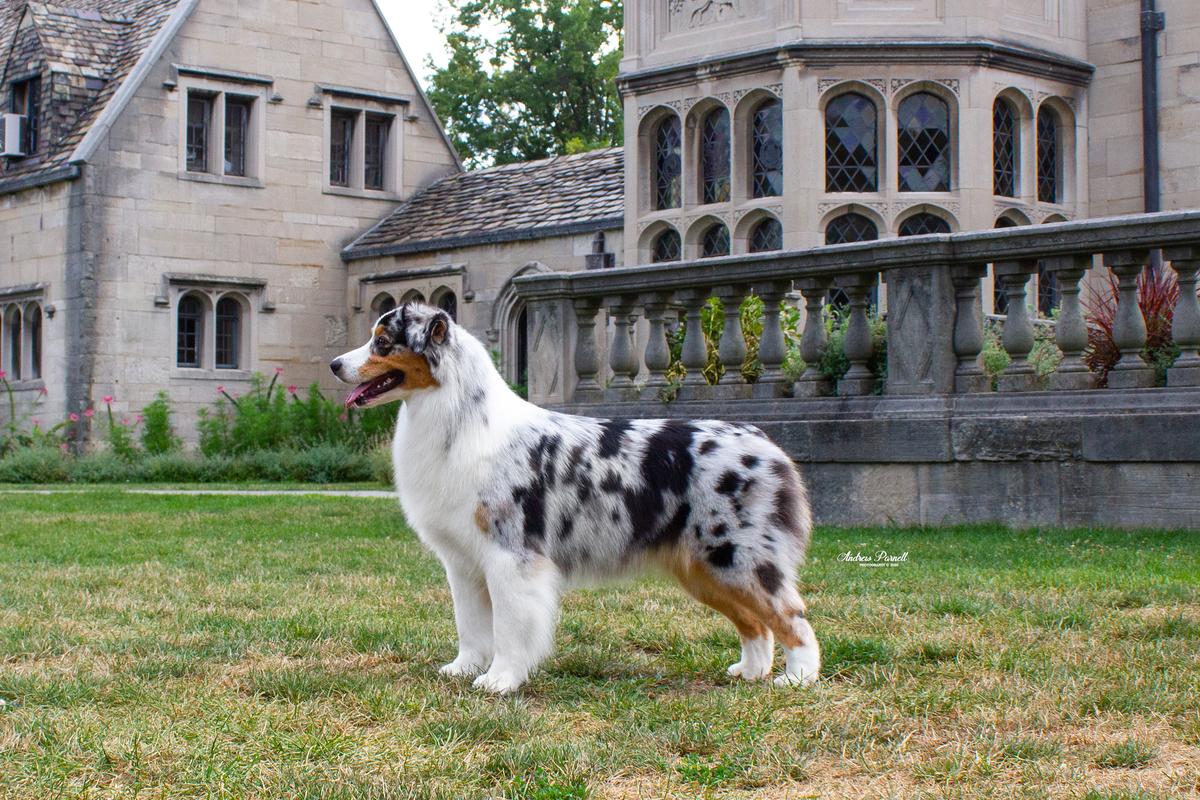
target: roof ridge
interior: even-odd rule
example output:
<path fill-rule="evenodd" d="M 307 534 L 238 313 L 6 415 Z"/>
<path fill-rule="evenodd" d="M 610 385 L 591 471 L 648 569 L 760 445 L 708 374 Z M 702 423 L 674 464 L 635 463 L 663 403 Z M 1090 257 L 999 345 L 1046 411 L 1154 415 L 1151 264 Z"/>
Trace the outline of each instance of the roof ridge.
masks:
<path fill-rule="evenodd" d="M 492 173 L 502 171 L 518 171 L 524 169 L 530 169 L 550 164 L 558 161 L 579 160 L 589 157 L 598 157 L 602 155 L 609 155 L 624 149 L 620 146 L 603 147 L 578 153 L 552 155 L 544 158 L 527 161 L 512 162 L 456 173 L 456 176 L 467 176 Z"/>

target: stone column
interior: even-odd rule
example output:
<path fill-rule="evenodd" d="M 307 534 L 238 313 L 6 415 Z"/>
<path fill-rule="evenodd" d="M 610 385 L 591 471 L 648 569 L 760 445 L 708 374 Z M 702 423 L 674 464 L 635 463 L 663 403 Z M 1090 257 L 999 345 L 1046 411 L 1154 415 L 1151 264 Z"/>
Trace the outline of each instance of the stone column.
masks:
<path fill-rule="evenodd" d="M 887 395 L 906 395 L 948 394 L 955 391 L 959 359 L 954 348 L 954 331 L 956 312 L 956 297 L 949 263 L 931 261 L 927 266 L 888 269 L 883 275 L 887 288 Z"/>
<path fill-rule="evenodd" d="M 670 365 L 670 352 L 666 337 L 665 322 L 664 318 L 669 304 L 670 296 L 668 292 L 654 292 L 643 295 L 642 302 L 643 312 L 648 323 L 648 339 L 644 356 L 644 360 L 648 377 L 641 393 L 642 400 L 656 400 L 667 383 L 667 371 Z"/>
<path fill-rule="evenodd" d="M 832 284 L 832 279 L 824 277 L 802 279 L 796 282 L 805 300 L 805 323 L 801 341 L 801 356 L 805 362 L 805 371 L 793 386 L 793 397 L 816 397 L 830 395 L 833 391 L 832 382 L 820 372 L 818 366 L 821 355 L 827 343 L 827 337 L 822 316 L 822 302 Z"/>
<path fill-rule="evenodd" d="M 1200 322 L 1200 299 L 1197 295 L 1198 275 L 1200 271 L 1200 246 L 1166 248 L 1163 253 L 1164 260 L 1169 260 L 1178 277 L 1179 297 L 1173 314 L 1172 338 L 1182 351 L 1174 365 L 1167 370 L 1167 385 L 1173 387 L 1200 386 Z"/>
<path fill-rule="evenodd" d="M 557 405 L 569 402 L 575 351 L 573 339 L 575 324 L 570 318 L 573 311 L 571 301 L 563 295 L 536 297 L 527 302 L 529 346 L 528 393 L 529 401 L 539 405 Z"/>
<path fill-rule="evenodd" d="M 769 282 L 755 285 L 755 291 L 762 299 L 764 305 L 762 334 L 759 343 L 759 359 L 762 364 L 762 371 L 757 381 L 752 388 L 752 397 L 770 399 L 782 396 L 785 382 L 782 365 L 786 357 L 786 340 L 780 319 L 780 304 L 789 287 L 788 282 Z"/>
<path fill-rule="evenodd" d="M 742 369 L 747 353 L 745 341 L 740 322 L 740 308 L 746 294 L 745 286 L 724 286 L 717 289 L 715 293 L 722 303 L 723 315 L 722 333 L 718 347 L 718 354 L 724 369 L 714 396 L 729 399 L 735 399 L 749 396 L 750 390 L 742 374 Z"/>
<path fill-rule="evenodd" d="M 1083 361 L 1082 356 L 1088 342 L 1088 331 L 1079 300 L 1080 289 L 1079 282 L 1092 265 L 1093 258 L 1090 254 L 1044 258 L 1041 265 L 1046 272 L 1055 276 L 1060 298 L 1060 307 L 1056 330 L 1056 344 L 1063 353 L 1063 358 L 1057 370 L 1050 377 L 1050 388 L 1057 390 L 1076 390 L 1093 388 L 1095 383 L 1094 377 Z"/>
<path fill-rule="evenodd" d="M 871 290 L 877 283 L 876 274 L 869 273 L 844 276 L 837 279 L 838 286 L 844 290 L 849 297 L 850 309 L 850 318 L 844 341 L 844 352 L 850 363 L 850 368 L 844 377 L 838 381 L 837 387 L 839 395 L 869 395 L 875 390 L 876 378 L 869 368 L 869 362 L 873 354 L 873 345 L 867 311 Z"/>
<path fill-rule="evenodd" d="M 576 298 L 573 302 L 576 318 L 577 333 L 574 357 L 574 365 L 578 380 L 573 397 L 574 402 L 596 402 L 601 398 L 602 388 L 597 379 L 599 364 L 595 334 L 596 320 L 601 298 L 594 297 Z"/>
<path fill-rule="evenodd" d="M 684 306 L 685 336 L 680 359 L 687 373 L 679 393 L 679 399 L 704 399 L 712 396 L 711 388 L 704 377 L 703 370 L 708 361 L 707 349 L 702 327 L 701 317 L 702 309 L 710 294 L 707 289 L 687 289 L 677 293 L 676 298 Z"/>
<path fill-rule="evenodd" d="M 998 389 L 1003 392 L 1028 391 L 1036 388 L 1036 377 L 1032 364 L 1027 360 L 1034 344 L 1034 330 L 1027 302 L 1026 294 L 1028 279 L 1037 271 L 1037 261 L 1030 259 L 1016 261 L 996 262 L 994 268 L 997 279 L 1001 281 L 1008 297 L 1008 310 L 1001 342 L 1011 358 L 1010 364 L 998 381 Z"/>
<path fill-rule="evenodd" d="M 1154 386 L 1154 371 L 1142 358 L 1141 354 L 1146 342 L 1146 330 L 1145 321 L 1138 302 L 1138 277 L 1144 269 L 1148 259 L 1148 250 L 1129 250 L 1104 253 L 1104 262 L 1117 278 L 1119 292 L 1117 309 L 1113 327 L 1113 339 L 1121 354 L 1119 360 L 1108 376 L 1108 387 L 1116 389 L 1147 388 Z"/>
<path fill-rule="evenodd" d="M 990 381 L 980 365 L 980 356 L 984 343 L 982 309 L 980 295 L 980 280 L 987 273 L 988 264 L 962 264 L 951 268 L 951 278 L 954 286 L 956 307 L 953 335 L 953 344 L 957 362 L 955 373 L 955 393 L 976 393 L 990 390 Z"/>
<path fill-rule="evenodd" d="M 635 399 L 634 379 L 637 375 L 640 361 L 634 354 L 632 337 L 636 316 L 634 303 L 636 298 L 625 295 L 604 300 L 614 324 L 613 340 L 609 355 L 609 361 L 613 376 L 605 395 L 605 400 L 630 400 Z"/>

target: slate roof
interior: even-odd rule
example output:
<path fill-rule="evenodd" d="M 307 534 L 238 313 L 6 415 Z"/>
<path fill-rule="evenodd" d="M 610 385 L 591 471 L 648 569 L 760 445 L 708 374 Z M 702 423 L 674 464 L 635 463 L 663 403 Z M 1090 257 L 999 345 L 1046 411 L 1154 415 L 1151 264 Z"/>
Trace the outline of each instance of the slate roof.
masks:
<path fill-rule="evenodd" d="M 27 9 L 51 69 L 106 81 L 94 100 L 76 117 L 70 130 L 56 141 L 49 141 L 46 157 L 38 162 L 12 162 L 0 175 L 0 183 L 9 183 L 14 179 L 33 178 L 60 170 L 141 56 L 180 0 L 59 0 L 55 4 L 0 0 L 0 74 L 6 69 L 19 26 Z M 2 94 L 7 99 L 7 89 Z"/>
<path fill-rule="evenodd" d="M 345 261 L 384 255 L 420 252 L 489 243 L 530 239 L 621 227 L 624 210 L 623 149 L 611 148 L 585 153 L 453 174 L 421 190 L 343 250 Z"/>

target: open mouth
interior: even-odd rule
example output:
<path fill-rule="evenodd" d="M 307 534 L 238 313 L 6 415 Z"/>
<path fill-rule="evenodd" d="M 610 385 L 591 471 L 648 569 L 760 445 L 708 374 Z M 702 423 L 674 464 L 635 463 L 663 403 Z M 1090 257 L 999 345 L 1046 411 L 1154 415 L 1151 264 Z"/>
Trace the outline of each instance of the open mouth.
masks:
<path fill-rule="evenodd" d="M 403 384 L 405 379 L 405 373 L 400 370 L 392 370 L 368 382 L 359 385 L 346 397 L 345 407 L 362 407 L 366 405 L 372 400 Z"/>

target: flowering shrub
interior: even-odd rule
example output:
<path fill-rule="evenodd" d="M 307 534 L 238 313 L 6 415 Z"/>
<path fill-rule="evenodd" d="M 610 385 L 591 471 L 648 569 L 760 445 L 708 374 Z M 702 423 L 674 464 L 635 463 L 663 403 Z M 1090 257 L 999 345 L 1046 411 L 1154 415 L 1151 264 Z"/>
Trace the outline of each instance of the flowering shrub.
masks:
<path fill-rule="evenodd" d="M 64 444 L 71 435 L 75 433 L 73 429 L 79 419 L 76 414 L 73 419 L 61 422 L 48 428 L 43 427 L 39 414 L 39 409 L 47 394 L 47 390 L 43 387 L 36 396 L 32 404 L 21 413 L 18 413 L 16 396 L 4 370 L 0 370 L 0 383 L 3 387 L 9 411 L 7 422 L 0 428 L 0 458 L 19 449 L 38 447 L 42 449 L 55 449 Z"/>

